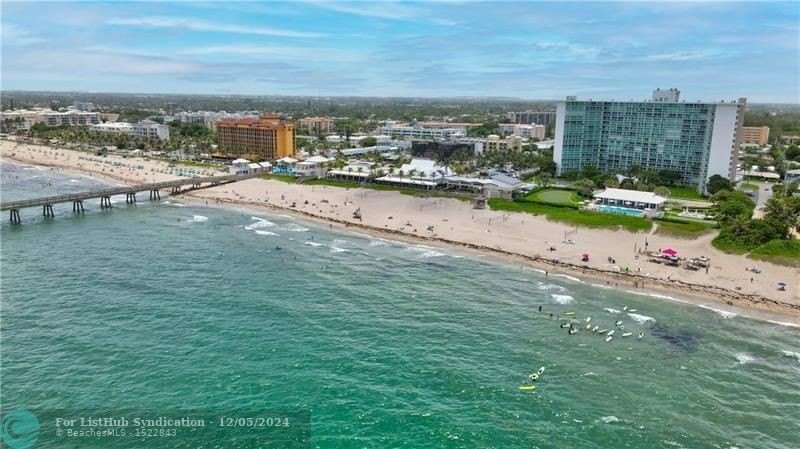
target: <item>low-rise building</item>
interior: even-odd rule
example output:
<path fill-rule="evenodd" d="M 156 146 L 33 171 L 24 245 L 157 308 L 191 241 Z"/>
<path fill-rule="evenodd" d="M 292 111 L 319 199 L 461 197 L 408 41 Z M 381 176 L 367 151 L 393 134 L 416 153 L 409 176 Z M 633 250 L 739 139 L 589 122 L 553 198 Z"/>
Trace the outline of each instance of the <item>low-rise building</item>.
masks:
<path fill-rule="evenodd" d="M 754 144 L 762 146 L 767 144 L 769 136 L 769 127 L 765 126 L 757 127 L 749 127 L 745 126 L 741 128 L 741 137 L 742 143 L 747 144 Z"/>
<path fill-rule="evenodd" d="M 445 140 L 457 136 L 462 136 L 466 134 L 464 128 L 460 127 L 424 127 L 421 123 L 409 124 L 400 124 L 389 120 L 385 122 L 385 125 L 380 129 L 380 133 L 391 136 L 405 138 L 428 139 L 441 139 Z"/>
<path fill-rule="evenodd" d="M 526 138 L 533 138 L 541 140 L 545 138 L 545 125 L 529 124 L 502 123 L 498 125 L 503 133 Z"/>
<path fill-rule="evenodd" d="M 328 170 L 328 162 L 333 160 L 323 156 L 312 156 L 300 162 L 297 162 L 294 166 L 294 174 L 299 177 L 306 177 L 319 178 L 324 177 Z"/>
<path fill-rule="evenodd" d="M 341 168 L 332 168 L 327 171 L 327 177 L 338 179 L 353 180 L 364 181 L 374 176 L 375 171 L 373 169 L 375 164 L 371 162 L 361 161 L 353 161 Z"/>
<path fill-rule="evenodd" d="M 240 158 L 232 161 L 229 172 L 232 175 L 242 175 L 250 173 L 250 161 L 246 159 Z"/>
<path fill-rule="evenodd" d="M 792 170 L 788 170 L 786 173 L 785 179 L 784 183 L 790 184 L 796 181 L 800 181 L 800 169 L 794 169 Z"/>
<path fill-rule="evenodd" d="M 432 189 L 439 185 L 444 183 L 445 177 L 453 174 L 451 170 L 447 167 L 441 166 L 432 160 L 422 159 L 412 159 L 410 163 L 404 164 L 398 169 L 382 177 L 377 178 L 376 181 L 389 184 L 419 187 L 427 189 Z"/>
<path fill-rule="evenodd" d="M 133 136 L 141 138 L 150 139 L 169 140 L 170 135 L 169 132 L 169 126 L 150 120 L 143 120 L 143 121 L 133 124 Z"/>
<path fill-rule="evenodd" d="M 519 136 L 512 136 L 502 139 L 496 135 L 489 135 L 485 142 L 484 148 L 488 151 L 522 151 L 523 139 Z"/>
<path fill-rule="evenodd" d="M 133 127 L 130 123 L 124 122 L 105 122 L 89 126 L 89 130 L 95 132 L 108 133 L 133 135 Z"/>
<path fill-rule="evenodd" d="M 644 210 L 659 210 L 667 199 L 650 192 L 611 188 L 607 188 L 601 192 L 594 194 L 595 204 L 603 206 L 611 206 Z"/>

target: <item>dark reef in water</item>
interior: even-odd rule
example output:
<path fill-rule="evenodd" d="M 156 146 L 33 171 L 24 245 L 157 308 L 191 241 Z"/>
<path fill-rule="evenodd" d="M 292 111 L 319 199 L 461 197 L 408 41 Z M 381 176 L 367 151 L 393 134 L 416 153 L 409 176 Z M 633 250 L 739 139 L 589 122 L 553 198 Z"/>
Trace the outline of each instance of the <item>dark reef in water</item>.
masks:
<path fill-rule="evenodd" d="M 688 353 L 694 352 L 697 348 L 701 336 L 699 333 L 686 330 L 676 329 L 672 329 L 666 326 L 659 324 L 655 324 L 651 329 L 651 334 L 656 337 L 668 342 L 672 348 Z"/>

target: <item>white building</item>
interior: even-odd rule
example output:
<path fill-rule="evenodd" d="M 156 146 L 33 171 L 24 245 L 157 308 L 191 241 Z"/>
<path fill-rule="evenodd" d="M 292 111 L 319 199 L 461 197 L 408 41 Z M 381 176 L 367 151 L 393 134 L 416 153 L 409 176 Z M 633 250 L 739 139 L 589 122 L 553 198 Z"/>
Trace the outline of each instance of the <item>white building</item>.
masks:
<path fill-rule="evenodd" d="M 43 111 L 39 114 L 43 119 L 41 122 L 49 126 L 59 126 L 66 125 L 70 126 L 79 125 L 90 125 L 100 123 L 100 114 L 96 112 L 85 112 L 71 109 L 64 112 L 50 111 Z"/>
<path fill-rule="evenodd" d="M 594 195 L 596 204 L 648 210 L 657 210 L 661 208 L 666 199 L 651 192 L 647 192 L 612 188 L 608 188 L 603 191 Z"/>
<path fill-rule="evenodd" d="M 303 177 L 308 177 L 319 178 L 324 177 L 328 170 L 327 163 L 332 160 L 323 156 L 312 156 L 301 162 L 297 162 L 294 167 L 294 172 L 296 176 Z"/>
<path fill-rule="evenodd" d="M 445 178 L 445 185 L 449 188 L 470 191 L 474 193 L 481 193 L 490 197 L 498 197 L 511 198 L 514 192 L 520 190 L 529 190 L 533 188 L 533 185 L 523 182 L 516 178 L 500 173 L 494 173 L 488 178 L 480 178 L 461 176 L 449 176 Z"/>
<path fill-rule="evenodd" d="M 453 173 L 448 167 L 440 166 L 433 160 L 423 159 L 413 159 L 410 163 L 404 164 L 397 170 L 385 176 L 376 179 L 376 181 L 393 184 L 402 185 L 408 185 L 430 189 L 434 188 L 444 182 L 446 176 L 451 176 Z"/>
<path fill-rule="evenodd" d="M 396 137 L 426 139 L 449 139 L 450 137 L 463 136 L 464 134 L 463 128 L 452 127 L 446 127 L 427 128 L 419 124 L 397 124 L 390 120 L 385 122 L 385 125 L 379 130 L 382 134 Z"/>
<path fill-rule="evenodd" d="M 105 133 L 115 133 L 133 135 L 133 127 L 130 123 L 124 122 L 106 122 L 93 125 L 89 127 L 90 131 Z"/>
<path fill-rule="evenodd" d="M 498 125 L 503 133 L 526 138 L 535 138 L 541 140 L 545 138 L 545 125 L 529 124 L 524 124 L 504 123 Z"/>
<path fill-rule="evenodd" d="M 354 161 L 339 169 L 335 168 L 328 170 L 327 175 L 328 177 L 352 180 L 358 179 L 363 181 L 371 177 L 373 172 L 374 163 L 363 161 Z"/>
<path fill-rule="evenodd" d="M 158 123 L 151 120 L 144 120 L 133 125 L 133 135 L 137 137 L 154 139 L 167 140 L 169 139 L 169 126 Z"/>
<path fill-rule="evenodd" d="M 250 173 L 250 161 L 246 159 L 240 159 L 236 159 L 232 161 L 229 171 L 230 175 L 242 175 Z"/>

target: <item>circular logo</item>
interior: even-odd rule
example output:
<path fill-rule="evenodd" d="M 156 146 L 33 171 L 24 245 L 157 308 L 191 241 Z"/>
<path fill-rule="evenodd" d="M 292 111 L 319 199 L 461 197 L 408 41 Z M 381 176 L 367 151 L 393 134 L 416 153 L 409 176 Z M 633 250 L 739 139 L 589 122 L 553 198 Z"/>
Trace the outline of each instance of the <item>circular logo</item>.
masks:
<path fill-rule="evenodd" d="M 36 416 L 25 409 L 16 409 L 5 413 L 0 420 L 0 439 L 12 449 L 28 449 L 34 444 L 39 435 L 40 429 L 40 424 Z"/>

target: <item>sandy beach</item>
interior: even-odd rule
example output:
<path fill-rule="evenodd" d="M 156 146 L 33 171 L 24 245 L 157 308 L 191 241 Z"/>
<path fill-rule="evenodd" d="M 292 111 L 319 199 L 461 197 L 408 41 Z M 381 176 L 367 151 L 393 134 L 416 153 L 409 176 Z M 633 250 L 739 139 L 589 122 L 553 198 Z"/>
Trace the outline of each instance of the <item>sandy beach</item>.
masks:
<path fill-rule="evenodd" d="M 573 227 L 528 214 L 473 209 L 469 202 L 454 199 L 404 195 L 397 192 L 291 184 L 272 180 L 252 179 L 238 183 L 194 191 L 186 194 L 201 204 L 279 209 L 338 227 L 357 228 L 365 233 L 389 235 L 397 239 L 409 239 L 437 245 L 450 245 L 500 256 L 554 274 L 559 273 L 591 280 L 597 284 L 637 292 L 658 292 L 686 297 L 699 304 L 717 304 L 784 314 L 789 322 L 800 323 L 800 272 L 796 269 L 748 259 L 743 256 L 725 254 L 711 247 L 714 232 L 689 241 L 660 235 L 651 230 L 648 234 Z M 0 145 L 0 156 L 5 159 L 98 176 L 123 183 L 136 184 L 174 179 L 179 176 L 161 172 L 169 166 L 161 161 L 111 156 L 101 158 L 88 153 L 3 141 Z M 673 248 L 683 257 L 707 256 L 712 260 L 709 270 L 692 271 L 647 262 L 647 256 L 639 254 L 646 246 L 650 250 Z M 778 280 L 789 284 L 786 291 L 777 290 Z M 588 264 L 580 261 L 584 252 L 590 255 Z M 759 274 L 746 270 L 756 266 L 762 270 Z M 361 210 L 361 220 L 354 218 L 353 211 Z"/>

